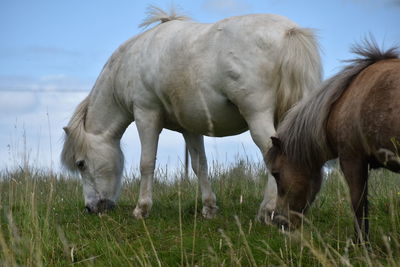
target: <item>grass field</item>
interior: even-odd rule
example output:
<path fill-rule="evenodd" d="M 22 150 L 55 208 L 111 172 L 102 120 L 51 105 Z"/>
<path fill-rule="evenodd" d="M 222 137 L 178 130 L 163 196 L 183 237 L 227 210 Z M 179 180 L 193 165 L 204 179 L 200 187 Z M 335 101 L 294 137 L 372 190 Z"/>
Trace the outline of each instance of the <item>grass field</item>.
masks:
<path fill-rule="evenodd" d="M 213 187 L 217 195 L 220 211 L 216 220 L 201 219 L 201 202 L 198 197 L 197 180 L 192 177 L 187 180 L 176 173 L 171 174 L 161 170 L 157 172 L 154 190 L 154 203 L 151 215 L 148 219 L 139 221 L 133 219 L 132 212 L 137 197 L 139 181 L 136 174 L 127 175 L 120 200 L 116 209 L 104 215 L 90 215 L 85 212 L 81 186 L 78 179 L 57 174 L 44 173 L 32 168 L 0 172 L 0 266 L 65 266 L 73 264 L 79 266 L 262 266 L 270 265 L 289 266 L 400 266 L 400 176 L 384 171 L 374 171 L 370 177 L 370 245 L 354 245 L 352 216 L 346 188 L 339 171 L 334 171 L 326 181 L 320 194 L 307 216 L 301 229 L 290 233 L 280 231 L 274 227 L 261 224 L 254 219 L 262 196 L 265 179 L 265 172 L 262 165 L 239 160 L 230 166 L 214 166 L 211 176 Z"/>

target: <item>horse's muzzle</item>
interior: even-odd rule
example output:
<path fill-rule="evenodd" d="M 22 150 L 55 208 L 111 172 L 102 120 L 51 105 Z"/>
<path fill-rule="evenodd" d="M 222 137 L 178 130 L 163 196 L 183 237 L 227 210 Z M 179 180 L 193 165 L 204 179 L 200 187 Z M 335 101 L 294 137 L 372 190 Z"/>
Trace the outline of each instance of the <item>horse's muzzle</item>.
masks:
<path fill-rule="evenodd" d="M 114 209 L 116 205 L 114 201 L 107 199 L 102 199 L 99 201 L 94 205 L 87 205 L 85 206 L 85 210 L 89 213 L 103 213 L 108 211 Z"/>

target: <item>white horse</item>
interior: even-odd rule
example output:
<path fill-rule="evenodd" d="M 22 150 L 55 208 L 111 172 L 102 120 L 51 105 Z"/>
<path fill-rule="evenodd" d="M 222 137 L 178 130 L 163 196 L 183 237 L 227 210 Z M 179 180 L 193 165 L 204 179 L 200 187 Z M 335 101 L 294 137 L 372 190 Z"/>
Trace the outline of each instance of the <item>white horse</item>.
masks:
<path fill-rule="evenodd" d="M 190 153 L 192 167 L 199 180 L 203 205 L 202 213 L 205 218 L 212 218 L 217 212 L 216 198 L 208 180 L 208 170 L 203 141 L 203 135 L 218 137 L 234 135 L 250 130 L 252 138 L 264 156 L 270 147 L 270 136 L 275 135 L 275 127 L 288 109 L 321 83 L 321 66 L 318 46 L 312 31 L 300 27 L 285 17 L 268 14 L 248 15 L 228 18 L 212 24 L 196 23 L 174 13 L 168 15 L 159 8 L 151 7 L 149 16 L 142 26 L 147 26 L 158 20 L 162 23 L 134 37 L 123 44 L 116 50 L 105 65 L 88 97 L 79 105 L 65 130 L 66 136 L 62 154 L 62 162 L 70 170 L 80 172 L 83 182 L 83 189 L 86 207 L 89 212 L 101 212 L 114 206 L 119 194 L 124 160 L 119 141 L 128 125 L 135 120 L 141 143 L 141 156 L 140 165 L 141 179 L 139 199 L 133 214 L 136 218 L 143 218 L 149 215 L 152 204 L 152 187 L 159 133 L 165 128 L 182 133 Z M 276 187 L 274 179 L 270 179 L 259 213 L 262 218 L 268 208 L 274 208 L 276 197 Z"/>

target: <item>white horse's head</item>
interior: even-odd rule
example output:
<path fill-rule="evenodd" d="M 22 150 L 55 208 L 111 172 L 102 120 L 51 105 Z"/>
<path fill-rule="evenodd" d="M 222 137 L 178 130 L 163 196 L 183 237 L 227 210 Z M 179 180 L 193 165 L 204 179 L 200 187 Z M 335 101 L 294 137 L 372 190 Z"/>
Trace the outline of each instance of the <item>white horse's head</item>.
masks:
<path fill-rule="evenodd" d="M 85 132 L 84 124 L 84 117 L 82 112 L 86 112 L 87 104 L 84 100 L 77 109 L 68 126 L 64 128 L 66 136 L 62 153 L 61 158 L 63 164 L 68 170 L 80 173 L 83 183 L 83 190 L 86 210 L 95 213 L 103 212 L 114 207 L 120 192 L 124 159 L 119 140 L 112 139 L 105 135 L 98 135 Z"/>

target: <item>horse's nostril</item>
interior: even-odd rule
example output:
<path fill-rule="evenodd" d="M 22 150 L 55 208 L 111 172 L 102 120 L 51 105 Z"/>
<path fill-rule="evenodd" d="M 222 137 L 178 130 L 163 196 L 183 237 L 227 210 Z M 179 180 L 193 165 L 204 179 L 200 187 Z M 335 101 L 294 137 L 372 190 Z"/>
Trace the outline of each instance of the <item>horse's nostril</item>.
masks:
<path fill-rule="evenodd" d="M 85 211 L 89 213 L 92 213 L 93 212 L 90 206 L 85 206 Z"/>

